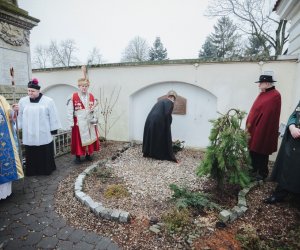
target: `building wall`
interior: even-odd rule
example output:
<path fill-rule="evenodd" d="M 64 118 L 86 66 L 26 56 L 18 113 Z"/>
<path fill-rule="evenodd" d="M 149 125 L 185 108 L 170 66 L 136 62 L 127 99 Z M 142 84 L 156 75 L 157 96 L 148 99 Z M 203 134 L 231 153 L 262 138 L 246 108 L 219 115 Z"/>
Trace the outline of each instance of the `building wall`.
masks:
<path fill-rule="evenodd" d="M 31 76 L 30 40 L 30 31 L 39 21 L 39 20 L 28 15 L 28 12 L 18 7 L 17 1 L 0 0 L 0 94 L 6 98 L 9 103 L 13 103 L 20 99 L 23 96 L 27 94 L 27 88 L 23 86 L 27 84 Z M 10 70 L 12 67 L 14 70 L 14 78 L 11 77 Z M 11 86 L 13 82 L 15 86 Z"/>
<path fill-rule="evenodd" d="M 298 0 L 279 0 L 281 1 L 277 1 L 276 10 L 275 10 L 278 15 L 279 15 L 281 19 L 285 19 L 290 21 L 289 37 L 289 41 L 288 54 L 293 55 L 300 55 L 300 1 Z"/>
<path fill-rule="evenodd" d="M 115 122 L 108 135 L 108 139 L 120 140 L 124 141 L 141 139 L 145 118 L 158 97 L 165 95 L 168 90 L 173 89 L 181 96 L 187 99 L 187 115 L 173 115 L 173 122 L 172 126 L 173 138 L 187 141 L 187 146 L 200 147 L 206 147 L 211 126 L 209 119 L 217 117 L 219 112 L 223 114 L 232 108 L 237 108 L 248 112 L 258 93 L 258 85 L 254 82 L 258 80 L 260 73 L 274 73 L 274 79 L 277 80 L 276 87 L 282 94 L 282 105 L 281 122 L 285 123 L 300 96 L 294 90 L 299 78 L 299 64 L 294 60 L 258 62 L 219 62 L 211 63 L 176 61 L 160 64 L 109 64 L 90 68 L 88 72 L 91 83 L 90 90 L 99 100 L 101 92 L 108 101 L 113 89 L 117 93 L 120 87 L 120 94 L 111 115 L 111 122 Z M 66 102 L 77 86 L 77 79 L 83 76 L 80 67 L 73 68 L 40 70 L 33 71 L 33 76 L 38 78 L 42 87 L 41 91 L 55 99 L 65 128 L 68 128 L 66 121 Z M 103 121 L 100 116 L 101 125 L 103 126 Z"/>
<path fill-rule="evenodd" d="M 296 71 L 292 89 L 292 101 L 290 109 L 298 104 L 300 97 L 300 63 L 299 65 L 300 57 L 300 0 L 277 0 L 275 5 L 275 12 L 279 15 L 281 19 L 285 19 L 290 21 L 290 25 L 289 34 L 290 34 L 289 39 L 288 55 L 294 55 L 298 58 L 298 62 L 296 66 Z"/>

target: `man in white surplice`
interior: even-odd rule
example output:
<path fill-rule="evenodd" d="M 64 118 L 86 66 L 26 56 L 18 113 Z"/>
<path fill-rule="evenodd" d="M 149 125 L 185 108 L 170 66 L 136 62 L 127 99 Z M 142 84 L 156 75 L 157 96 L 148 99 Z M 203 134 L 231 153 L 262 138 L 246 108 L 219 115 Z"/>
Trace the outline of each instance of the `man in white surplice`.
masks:
<path fill-rule="evenodd" d="M 54 152 L 53 137 L 52 135 L 57 133 L 57 130 L 61 128 L 61 125 L 56 107 L 54 101 L 50 98 L 40 93 L 40 86 L 37 79 L 34 79 L 28 83 L 28 96 L 21 98 L 19 102 L 19 108 L 18 121 L 19 129 L 22 129 L 22 141 L 25 146 L 26 168 L 26 176 L 39 175 L 48 175 L 52 173 L 52 171 L 56 169 L 54 158 Z"/>

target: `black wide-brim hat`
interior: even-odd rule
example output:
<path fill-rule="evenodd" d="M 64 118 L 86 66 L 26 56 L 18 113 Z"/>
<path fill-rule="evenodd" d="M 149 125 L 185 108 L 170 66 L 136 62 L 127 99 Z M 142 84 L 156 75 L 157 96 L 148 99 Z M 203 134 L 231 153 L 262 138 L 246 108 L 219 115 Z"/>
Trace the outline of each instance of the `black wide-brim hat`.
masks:
<path fill-rule="evenodd" d="M 273 82 L 277 82 L 275 81 L 274 81 L 272 76 L 270 75 L 260 75 L 259 79 L 260 80 L 254 83 L 268 82 L 272 83 Z"/>

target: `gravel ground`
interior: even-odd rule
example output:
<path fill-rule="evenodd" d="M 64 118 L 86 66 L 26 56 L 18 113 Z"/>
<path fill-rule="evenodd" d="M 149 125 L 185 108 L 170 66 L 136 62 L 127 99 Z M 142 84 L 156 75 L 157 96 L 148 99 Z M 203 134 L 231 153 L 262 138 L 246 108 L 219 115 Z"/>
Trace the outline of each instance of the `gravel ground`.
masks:
<path fill-rule="evenodd" d="M 90 210 L 75 199 L 74 194 L 74 182 L 77 177 L 88 165 L 86 162 L 78 166 L 74 166 L 74 171 L 59 184 L 55 199 L 55 207 L 57 212 L 68 221 L 71 225 L 88 231 L 92 231 L 111 238 L 123 249 L 143 249 L 147 250 L 160 249 L 191 249 L 185 238 L 179 235 L 171 235 L 163 233 L 155 234 L 149 231 L 149 216 L 155 216 L 160 217 L 161 213 L 167 209 L 169 204 L 167 201 L 171 194 L 168 185 L 170 183 L 175 183 L 185 185 L 194 188 L 201 188 L 201 183 L 196 181 L 195 170 L 199 163 L 202 155 L 200 151 L 189 150 L 185 149 L 177 154 L 177 159 L 181 162 L 178 164 L 173 162 L 153 160 L 149 158 L 143 158 L 141 155 L 141 146 L 137 146 L 129 149 L 113 161 L 108 162 L 109 167 L 114 169 L 116 175 L 120 177 L 121 182 L 126 184 L 133 198 L 129 198 L 126 203 L 123 199 L 111 201 L 102 200 L 102 192 L 97 179 L 93 174 L 85 180 L 85 191 L 95 199 L 107 202 L 106 205 L 113 207 L 121 207 L 134 215 L 131 222 L 127 224 L 121 224 L 96 217 Z M 106 147 L 102 146 L 102 150 L 94 155 L 94 162 L 103 159 L 112 158 L 124 143 L 118 142 L 108 142 Z M 215 218 L 214 214 L 211 216 L 205 217 L 194 220 L 206 227 L 211 227 Z"/>
<path fill-rule="evenodd" d="M 171 205 L 169 201 L 171 194 L 169 184 L 173 183 L 196 190 L 204 190 L 209 193 L 213 193 L 213 183 L 205 178 L 197 179 L 195 175 L 195 170 L 200 162 L 203 154 L 199 151 L 185 149 L 177 154 L 180 163 L 154 160 L 149 158 L 143 158 L 141 154 L 141 146 L 137 145 L 122 153 L 120 157 L 107 163 L 107 168 L 111 169 L 115 175 L 112 182 L 109 181 L 105 184 L 101 183 L 96 175 L 92 174 L 85 181 L 85 191 L 94 199 L 102 202 L 109 207 L 120 208 L 129 212 L 134 216 L 129 224 L 122 224 L 98 218 L 74 198 L 74 182 L 77 177 L 89 164 L 85 163 L 74 167 L 74 171 L 60 183 L 55 199 L 56 211 L 74 226 L 88 231 L 92 231 L 111 238 L 123 249 L 146 249 L 213 249 L 279 249 L 282 245 L 289 249 L 300 249 L 300 238 L 299 234 L 300 226 L 300 208 L 299 199 L 289 198 L 286 202 L 275 205 L 266 205 L 261 201 L 270 194 L 275 185 L 267 182 L 251 191 L 247 197 L 249 208 L 245 216 L 221 230 L 214 228 L 217 220 L 217 212 L 208 212 L 194 217 L 193 225 L 201 225 L 199 236 L 192 245 L 188 243 L 186 237 L 176 234 L 171 235 L 163 232 L 156 234 L 149 231 L 149 218 L 153 216 L 159 218 Z M 105 188 L 114 182 L 124 184 L 131 194 L 128 198 L 116 199 L 106 199 L 103 195 Z M 102 150 L 94 155 L 94 162 L 103 159 L 111 158 L 124 143 L 120 142 L 108 142 L 106 147 L 102 146 Z M 229 199 L 219 196 L 218 200 L 224 207 L 232 208 L 236 201 L 233 194 Z M 248 237 L 248 248 L 243 248 L 234 236 L 239 233 Z M 229 188 L 226 196 L 238 192 Z M 252 231 L 249 237 L 249 227 Z"/>
<path fill-rule="evenodd" d="M 101 201 L 106 207 L 115 208 L 119 208 L 129 212 L 135 218 L 151 217 L 152 216 L 160 218 L 161 214 L 169 208 L 169 201 L 172 195 L 169 185 L 174 184 L 181 187 L 186 187 L 191 190 L 201 190 L 206 179 L 197 177 L 195 173 L 196 169 L 200 162 L 202 154 L 199 150 L 187 150 L 179 151 L 176 156 L 181 161 L 178 163 L 167 161 L 162 161 L 149 158 L 143 158 L 141 145 L 135 145 L 124 152 L 117 160 L 108 162 L 106 165 L 126 187 L 130 194 L 129 197 L 118 199 L 107 199 L 103 196 L 103 192 L 110 183 L 110 182 L 103 184 L 96 175 L 90 175 L 85 182 L 86 184 L 84 189 L 94 200 Z"/>

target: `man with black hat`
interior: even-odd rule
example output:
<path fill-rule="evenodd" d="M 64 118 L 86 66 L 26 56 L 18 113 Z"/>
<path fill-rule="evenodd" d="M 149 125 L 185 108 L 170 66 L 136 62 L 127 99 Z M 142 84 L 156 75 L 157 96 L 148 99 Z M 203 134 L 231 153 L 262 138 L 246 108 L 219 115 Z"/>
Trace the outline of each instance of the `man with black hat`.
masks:
<path fill-rule="evenodd" d="M 259 83 L 260 93 L 254 102 L 251 108 L 246 121 L 246 128 L 250 135 L 249 144 L 249 148 L 254 177 L 258 180 L 263 180 L 268 177 L 269 172 L 268 167 L 269 155 L 277 151 L 278 137 L 279 121 L 281 109 L 281 94 L 275 89 L 273 77 L 270 75 L 261 75 L 259 79 L 256 83 Z"/>
<path fill-rule="evenodd" d="M 177 162 L 172 146 L 171 124 L 172 122 L 172 113 L 177 94 L 175 91 L 172 90 L 167 93 L 167 97 L 160 100 L 154 105 L 147 117 L 144 128 L 143 141 L 143 146 L 142 151 L 144 157 L 149 157 L 161 160 L 166 160 L 173 161 Z"/>
<path fill-rule="evenodd" d="M 41 175 L 48 175 L 52 173 L 52 171 L 56 169 L 54 158 L 54 151 L 52 134 L 56 134 L 61 125 L 56 107 L 54 101 L 50 98 L 40 93 L 40 86 L 37 79 L 34 79 L 28 83 L 28 96 L 21 98 L 19 102 L 19 108 L 18 121 L 19 129 L 22 129 L 22 135 L 23 143 L 25 146 L 26 168 L 26 176 Z"/>

